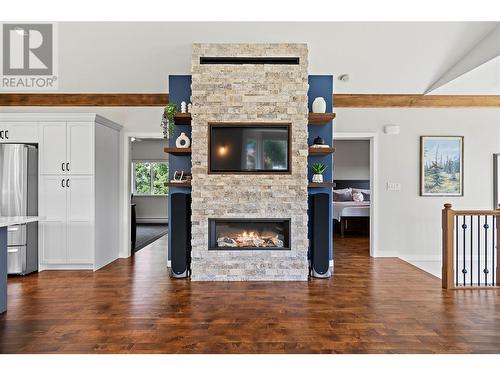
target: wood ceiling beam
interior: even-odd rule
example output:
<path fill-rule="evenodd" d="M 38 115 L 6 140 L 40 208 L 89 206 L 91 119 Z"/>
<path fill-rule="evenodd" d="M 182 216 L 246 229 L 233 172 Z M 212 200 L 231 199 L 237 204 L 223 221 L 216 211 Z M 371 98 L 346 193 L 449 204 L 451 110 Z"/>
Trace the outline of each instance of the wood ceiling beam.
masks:
<path fill-rule="evenodd" d="M 2 93 L 0 96 L 0 106 L 102 106 L 106 107 L 123 106 L 165 106 L 168 102 L 168 94 L 154 93 L 62 93 L 34 94 L 16 93 L 18 94 Z"/>
<path fill-rule="evenodd" d="M 333 100 L 334 108 L 482 108 L 500 108 L 500 95 L 432 95 L 410 94 L 335 94 Z M 99 93 L 91 94 L 85 93 L 57 94 L 48 94 L 0 93 L 0 106 L 99 106 L 110 107 L 121 106 L 125 107 L 144 106 L 162 107 L 168 103 L 168 94 L 153 93 L 149 94 L 114 93 Z"/>
<path fill-rule="evenodd" d="M 432 95 L 410 94 L 334 94 L 333 101 L 334 108 L 479 108 L 500 107 L 500 95 Z"/>

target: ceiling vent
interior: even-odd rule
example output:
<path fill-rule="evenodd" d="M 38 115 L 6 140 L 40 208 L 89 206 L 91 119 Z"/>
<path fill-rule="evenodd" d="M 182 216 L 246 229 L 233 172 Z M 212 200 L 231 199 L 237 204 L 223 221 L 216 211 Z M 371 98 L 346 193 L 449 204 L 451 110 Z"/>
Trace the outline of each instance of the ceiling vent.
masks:
<path fill-rule="evenodd" d="M 284 65 L 299 65 L 300 60 L 299 57 L 200 57 L 200 64 L 222 64 L 231 65 L 254 64 Z"/>

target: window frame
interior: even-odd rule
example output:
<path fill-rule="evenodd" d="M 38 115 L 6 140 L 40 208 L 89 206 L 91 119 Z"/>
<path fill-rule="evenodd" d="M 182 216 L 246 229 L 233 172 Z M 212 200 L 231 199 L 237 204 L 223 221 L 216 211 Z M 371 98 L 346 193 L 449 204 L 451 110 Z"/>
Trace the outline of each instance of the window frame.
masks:
<path fill-rule="evenodd" d="M 168 160 L 156 159 L 140 159 L 136 160 L 131 160 L 131 191 L 134 196 L 143 197 L 168 197 L 170 193 L 164 194 L 153 194 L 154 190 L 154 171 L 153 164 L 162 163 L 166 164 L 168 169 L 169 165 Z M 150 176 L 150 194 L 141 193 L 137 193 L 136 188 L 136 169 L 134 165 L 138 163 L 151 163 Z"/>

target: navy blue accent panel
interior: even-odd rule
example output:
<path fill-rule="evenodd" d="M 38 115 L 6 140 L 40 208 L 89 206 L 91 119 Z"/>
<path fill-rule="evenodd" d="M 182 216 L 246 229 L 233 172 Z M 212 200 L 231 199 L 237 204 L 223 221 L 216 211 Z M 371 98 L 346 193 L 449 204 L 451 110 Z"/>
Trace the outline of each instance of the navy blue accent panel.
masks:
<path fill-rule="evenodd" d="M 169 103 L 177 103 L 179 112 L 180 112 L 180 105 L 183 100 L 187 103 L 191 102 L 191 75 L 169 75 Z"/>
<path fill-rule="evenodd" d="M 309 111 L 312 111 L 312 103 L 316 97 L 323 97 L 326 102 L 326 112 L 332 112 L 333 105 L 332 101 L 333 89 L 333 75 L 309 75 L 308 80 L 309 85 L 308 98 L 308 105 Z"/>
<path fill-rule="evenodd" d="M 188 103 L 191 101 L 191 75 L 169 75 L 169 103 L 177 103 L 179 112 L 182 100 Z M 181 156 L 169 155 L 169 169 L 170 179 L 172 179 L 176 170 L 180 171 L 183 170 L 189 172 L 191 171 L 191 155 Z M 183 132 L 191 139 L 191 126 L 187 125 L 176 125 L 174 135 L 169 140 L 169 147 L 175 147 L 175 139 Z M 171 214 L 171 195 L 175 193 L 189 193 L 191 188 L 185 188 L 171 187 L 169 190 L 169 199 L 168 216 L 170 222 Z M 169 230 L 168 239 L 168 259 L 171 259 L 170 251 L 171 247 L 171 239 L 174 234 Z"/>
<path fill-rule="evenodd" d="M 333 75 L 310 75 L 308 78 L 309 85 L 308 100 L 308 105 L 309 111 L 312 111 L 312 103 L 316 97 L 323 97 L 326 102 L 326 112 L 333 112 Z M 332 147 L 333 139 L 333 126 L 331 122 L 324 125 L 311 125 L 308 127 L 309 131 L 308 138 L 308 144 L 312 145 L 315 138 L 319 136 L 323 138 L 326 144 Z M 324 175 L 324 182 L 333 182 L 333 155 L 315 155 L 308 157 L 308 180 L 312 181 L 312 164 L 317 163 L 323 163 L 327 165 L 327 169 Z M 325 193 L 329 195 L 329 200 L 330 204 L 329 211 L 329 221 L 332 225 L 330 225 L 329 238 L 329 245 L 330 259 L 333 259 L 333 220 L 332 188 L 309 188 L 309 194 Z M 312 221 L 310 216 L 309 221 Z"/>
<path fill-rule="evenodd" d="M 0 313 L 6 312 L 7 308 L 7 227 L 0 227 Z"/>

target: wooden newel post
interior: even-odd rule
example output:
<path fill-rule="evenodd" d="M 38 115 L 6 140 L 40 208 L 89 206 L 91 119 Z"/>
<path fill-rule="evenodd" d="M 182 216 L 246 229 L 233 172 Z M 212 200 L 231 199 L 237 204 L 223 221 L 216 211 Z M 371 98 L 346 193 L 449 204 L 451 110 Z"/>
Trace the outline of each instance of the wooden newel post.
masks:
<path fill-rule="evenodd" d="M 500 274 L 499 276 L 500 268 L 500 261 L 499 257 L 500 253 L 499 249 L 500 243 L 500 216 L 496 216 L 495 218 L 496 228 L 496 237 L 497 242 L 496 251 L 496 269 L 495 273 L 496 277 L 496 285 L 499 286 L 500 284 Z M 497 211 L 500 211 L 500 203 L 498 207 L 497 206 Z"/>
<path fill-rule="evenodd" d="M 442 289 L 454 289 L 454 254 L 453 250 L 454 242 L 454 216 L 451 203 L 446 203 L 442 212 Z"/>

